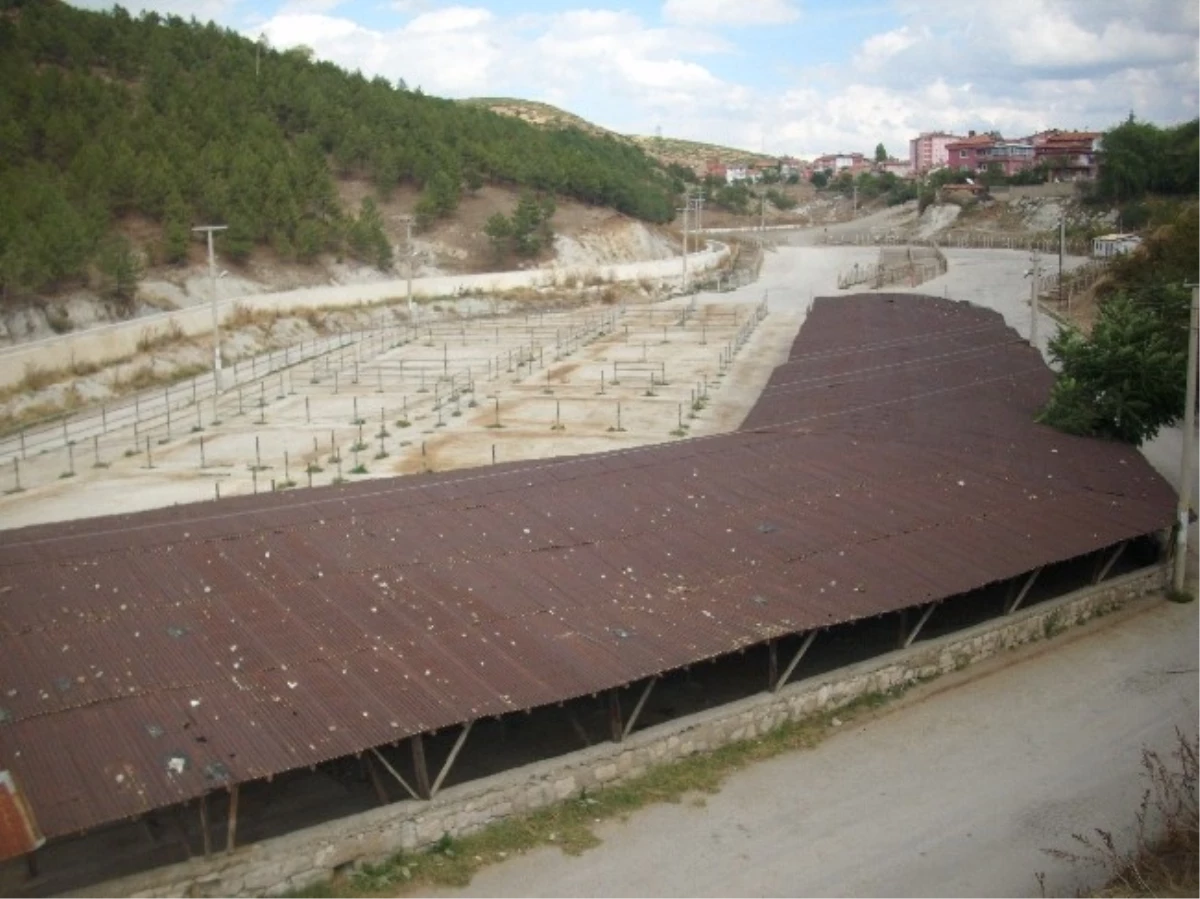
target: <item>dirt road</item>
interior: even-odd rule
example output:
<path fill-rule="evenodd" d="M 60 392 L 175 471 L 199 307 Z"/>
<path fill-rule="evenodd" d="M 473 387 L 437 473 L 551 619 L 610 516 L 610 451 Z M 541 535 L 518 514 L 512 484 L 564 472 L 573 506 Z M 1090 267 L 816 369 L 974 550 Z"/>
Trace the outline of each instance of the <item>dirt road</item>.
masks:
<path fill-rule="evenodd" d="M 597 827 L 603 845 L 575 858 L 544 848 L 482 872 L 460 896 L 855 895 L 937 896 L 1038 895 L 1035 873 L 1045 872 L 1050 894 L 1069 894 L 1084 871 L 1049 857 L 1042 849 L 1070 846 L 1070 833 L 1095 827 L 1111 828 L 1126 840 L 1142 787 L 1138 774 L 1142 746 L 1170 750 L 1176 725 L 1193 732 L 1197 721 L 1197 607 L 1157 602 L 937 682 L 881 717 L 837 734 L 814 750 L 789 754 L 738 773 L 702 807 L 689 803 L 648 808 L 627 820 Z"/>

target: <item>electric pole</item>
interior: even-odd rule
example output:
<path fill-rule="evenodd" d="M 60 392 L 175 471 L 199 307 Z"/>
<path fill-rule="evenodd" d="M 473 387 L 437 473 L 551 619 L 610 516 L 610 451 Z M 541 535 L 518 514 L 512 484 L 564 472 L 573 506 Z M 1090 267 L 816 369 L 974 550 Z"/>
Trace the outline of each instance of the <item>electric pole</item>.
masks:
<path fill-rule="evenodd" d="M 214 386 L 215 393 L 219 393 L 221 389 L 221 374 L 222 362 L 220 344 L 220 336 L 217 305 L 217 294 L 216 283 L 217 279 L 213 239 L 213 232 L 226 230 L 228 226 L 224 225 L 216 226 L 196 226 L 191 230 L 206 232 L 207 238 L 208 261 L 210 281 L 212 329 L 213 333 L 213 364 Z"/>
<path fill-rule="evenodd" d="M 1191 290 L 1188 341 L 1188 349 L 1181 471 L 1177 510 L 1177 527 L 1173 577 L 1173 588 L 1177 591 L 1183 591 L 1185 581 L 1192 486 L 1196 465 L 1196 423 L 1198 320 L 1200 316 L 1200 287 L 1190 284 Z"/>
<path fill-rule="evenodd" d="M 1065 214 L 1060 217 L 1059 273 L 1058 282 L 1058 301 L 1061 311 L 1064 301 L 1064 267 L 1065 245 Z"/>
<path fill-rule="evenodd" d="M 410 324 L 413 323 L 413 300 L 412 289 L 414 253 L 412 243 L 412 232 L 413 220 L 411 216 L 406 216 L 401 219 L 406 226 L 406 232 L 405 255 L 407 260 L 406 273 L 407 278 L 406 297 Z"/>
<path fill-rule="evenodd" d="M 683 216 L 682 260 L 682 288 L 686 293 L 688 276 L 687 266 L 688 244 L 688 215 L 689 203 L 685 201 L 685 206 L 677 211 L 681 212 Z"/>
<path fill-rule="evenodd" d="M 1031 285 L 1030 305 L 1031 309 L 1031 322 L 1030 345 L 1040 352 L 1038 337 L 1038 297 L 1041 268 L 1040 258 L 1036 250 L 1031 255 L 1031 267 L 1030 271 Z"/>

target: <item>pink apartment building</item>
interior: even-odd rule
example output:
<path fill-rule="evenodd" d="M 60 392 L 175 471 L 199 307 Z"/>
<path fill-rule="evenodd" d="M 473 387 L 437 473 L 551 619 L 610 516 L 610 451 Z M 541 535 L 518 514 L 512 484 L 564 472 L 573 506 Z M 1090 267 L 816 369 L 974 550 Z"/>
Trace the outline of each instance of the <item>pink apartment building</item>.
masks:
<path fill-rule="evenodd" d="M 910 168 L 914 174 L 921 174 L 948 164 L 948 145 L 964 138 L 944 132 L 922 132 L 918 137 L 910 140 Z"/>

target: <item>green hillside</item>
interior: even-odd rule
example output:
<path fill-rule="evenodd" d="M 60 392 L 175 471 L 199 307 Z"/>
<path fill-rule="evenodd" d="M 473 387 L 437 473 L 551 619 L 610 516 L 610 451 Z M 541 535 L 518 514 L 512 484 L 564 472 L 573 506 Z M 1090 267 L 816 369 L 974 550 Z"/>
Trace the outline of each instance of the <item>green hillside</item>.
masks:
<path fill-rule="evenodd" d="M 259 245 L 270 245 L 282 258 L 309 261 L 324 252 L 349 254 L 385 268 L 391 261 L 378 207 L 368 198 L 360 210 L 343 211 L 337 199 L 336 177 L 369 178 L 382 196 L 401 183 L 421 188 L 418 217 L 426 222 L 451 214 L 463 193 L 487 182 L 564 195 L 656 223 L 671 220 L 677 183 L 648 156 L 626 142 L 572 128 L 547 130 L 467 104 L 444 100 L 312 60 L 303 49 L 282 52 L 259 46 L 230 30 L 151 12 L 133 18 L 119 7 L 109 14 L 79 10 L 54 0 L 0 0 L 0 298 L 39 293 L 98 276 L 119 297 L 139 263 L 118 225 L 149 222 L 151 262 L 183 261 L 193 224 L 228 223 L 220 252 L 237 262 Z"/>

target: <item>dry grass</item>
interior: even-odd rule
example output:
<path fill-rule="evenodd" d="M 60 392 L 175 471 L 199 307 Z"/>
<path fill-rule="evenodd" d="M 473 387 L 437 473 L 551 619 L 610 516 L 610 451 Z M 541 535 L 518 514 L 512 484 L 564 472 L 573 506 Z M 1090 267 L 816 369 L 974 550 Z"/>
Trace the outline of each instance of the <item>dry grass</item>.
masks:
<path fill-rule="evenodd" d="M 161 331 L 152 327 L 146 328 L 139 337 L 136 343 L 137 351 L 142 352 L 149 352 L 182 343 L 187 339 L 180 325 L 173 319 L 165 325 Z"/>
<path fill-rule="evenodd" d="M 1107 880 L 1102 888 L 1089 894 L 1096 896 L 1197 896 L 1200 892 L 1200 831 L 1198 827 L 1198 791 L 1197 749 L 1200 737 L 1188 737 L 1177 728 L 1175 750 L 1166 758 L 1151 749 L 1142 749 L 1142 776 L 1148 783 L 1137 811 L 1133 849 L 1120 851 L 1111 831 L 1098 828 L 1089 833 L 1071 835 L 1077 846 L 1069 850 L 1044 850 L 1052 857 L 1079 865 L 1104 870 Z M 1044 884 L 1043 875 L 1038 874 L 1038 882 Z"/>

